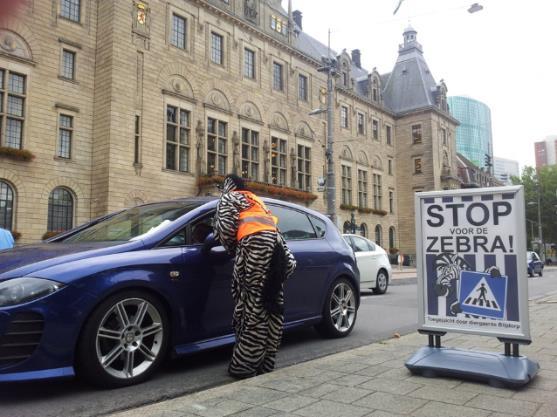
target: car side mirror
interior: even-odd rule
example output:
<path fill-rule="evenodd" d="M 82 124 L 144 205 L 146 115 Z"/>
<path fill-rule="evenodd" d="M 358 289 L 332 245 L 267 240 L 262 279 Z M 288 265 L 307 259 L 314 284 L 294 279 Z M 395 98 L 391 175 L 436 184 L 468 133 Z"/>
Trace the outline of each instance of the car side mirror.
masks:
<path fill-rule="evenodd" d="M 210 252 L 212 248 L 219 246 L 220 244 L 213 233 L 209 233 L 205 239 L 203 243 L 202 250 L 203 253 L 208 253 Z"/>

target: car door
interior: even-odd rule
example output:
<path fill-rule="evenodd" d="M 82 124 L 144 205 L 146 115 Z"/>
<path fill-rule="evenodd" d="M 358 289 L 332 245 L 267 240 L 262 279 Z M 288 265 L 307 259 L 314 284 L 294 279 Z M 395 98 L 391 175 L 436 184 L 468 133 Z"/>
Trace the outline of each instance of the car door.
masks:
<path fill-rule="evenodd" d="M 179 279 L 175 279 L 175 296 L 179 298 L 181 307 L 180 318 L 186 323 L 182 342 L 188 342 L 212 338 L 232 333 L 231 325 L 233 308 L 233 302 L 231 294 L 231 280 L 233 268 L 233 257 L 227 254 L 222 246 L 218 246 L 211 249 L 204 248 L 204 242 L 206 238 L 212 231 L 212 220 L 214 216 L 214 211 L 194 220 L 163 245 L 178 245 L 182 247 L 183 259 L 179 271 Z"/>
<path fill-rule="evenodd" d="M 377 275 L 376 254 L 374 250 L 374 246 L 364 238 L 357 236 L 351 236 L 352 245 L 360 272 L 360 284 L 364 287 L 371 287 L 374 283 Z"/>
<path fill-rule="evenodd" d="M 290 322 L 315 316 L 321 314 L 323 294 L 326 290 L 328 273 L 335 261 L 335 255 L 324 235 L 326 231 L 314 227 L 308 215 L 302 211 L 288 207 L 272 204 L 267 205 L 271 211 L 279 220 L 278 226 L 297 262 L 297 268 L 285 285 L 285 319 Z M 318 223 L 319 219 L 313 220 Z"/>

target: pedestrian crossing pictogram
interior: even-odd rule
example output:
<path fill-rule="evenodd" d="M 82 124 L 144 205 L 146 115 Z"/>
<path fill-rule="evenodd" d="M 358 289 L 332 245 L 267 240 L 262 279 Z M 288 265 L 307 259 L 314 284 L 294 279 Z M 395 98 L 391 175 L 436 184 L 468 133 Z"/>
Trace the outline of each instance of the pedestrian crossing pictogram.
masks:
<path fill-rule="evenodd" d="M 468 315 L 496 319 L 505 319 L 505 311 L 507 287 L 507 276 L 493 276 L 487 273 L 468 271 L 462 271 L 460 276 L 459 289 L 459 299 L 461 312 Z"/>
<path fill-rule="evenodd" d="M 482 278 L 474 288 L 468 295 L 465 299 L 463 305 L 477 306 L 495 310 L 501 310 L 485 278 Z"/>

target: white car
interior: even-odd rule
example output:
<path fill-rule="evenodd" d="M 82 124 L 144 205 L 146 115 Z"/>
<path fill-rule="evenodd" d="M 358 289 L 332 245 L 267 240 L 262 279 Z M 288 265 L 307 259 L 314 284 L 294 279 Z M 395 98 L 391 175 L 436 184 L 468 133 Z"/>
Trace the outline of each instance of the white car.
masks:
<path fill-rule="evenodd" d="M 353 250 L 355 254 L 360 274 L 360 290 L 371 289 L 377 294 L 383 294 L 386 292 L 392 276 L 392 271 L 388 256 L 385 250 L 378 245 L 361 236 L 352 234 L 343 234 L 344 239 Z"/>

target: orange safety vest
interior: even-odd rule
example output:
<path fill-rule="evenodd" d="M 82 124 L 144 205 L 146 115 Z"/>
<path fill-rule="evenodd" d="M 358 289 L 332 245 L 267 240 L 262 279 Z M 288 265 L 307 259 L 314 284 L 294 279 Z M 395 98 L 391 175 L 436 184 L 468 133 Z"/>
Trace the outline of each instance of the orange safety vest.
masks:
<path fill-rule="evenodd" d="M 237 191 L 245 196 L 251 204 L 249 208 L 239 213 L 239 222 L 237 232 L 237 242 L 249 235 L 263 231 L 276 231 L 277 229 L 276 224 L 278 223 L 278 219 L 272 215 L 263 202 L 254 194 L 248 191 Z"/>

